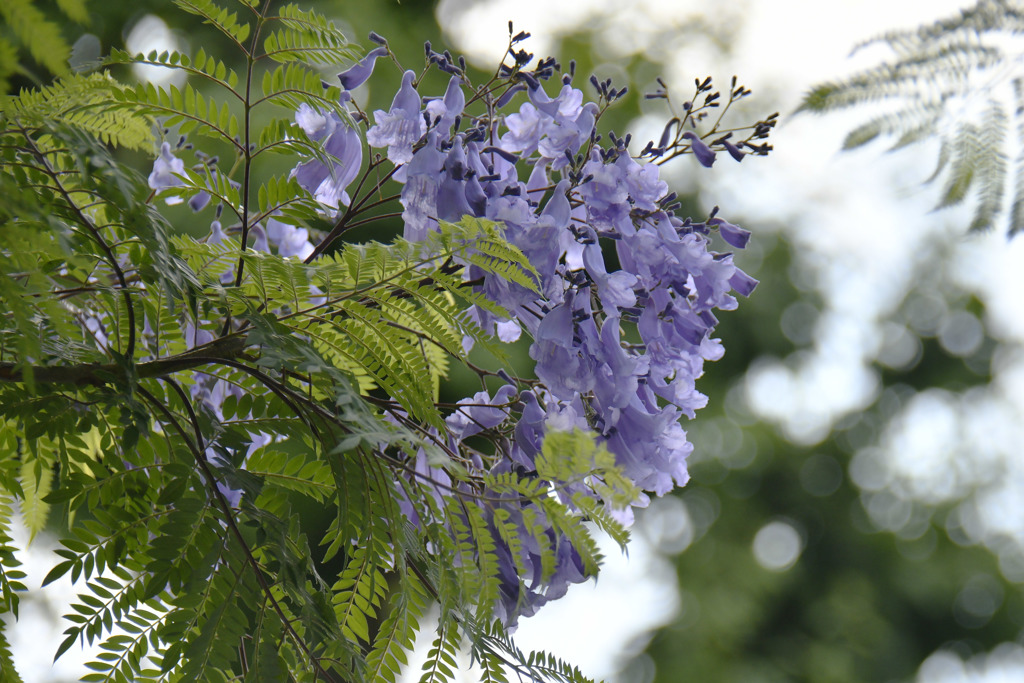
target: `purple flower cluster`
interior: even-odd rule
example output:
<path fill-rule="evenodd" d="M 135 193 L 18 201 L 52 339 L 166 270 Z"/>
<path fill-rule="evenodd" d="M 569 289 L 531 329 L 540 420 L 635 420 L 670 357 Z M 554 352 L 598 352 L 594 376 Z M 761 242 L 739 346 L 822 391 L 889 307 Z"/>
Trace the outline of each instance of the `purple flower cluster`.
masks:
<path fill-rule="evenodd" d="M 680 422 L 707 403 L 695 386 L 706 360 L 718 360 L 724 351 L 714 336 L 715 311 L 736 308 L 734 294 L 749 295 L 757 283 L 734 264 L 732 255 L 709 249 L 713 231 L 734 248 L 744 248 L 750 234 L 715 215 L 700 223 L 676 215 L 677 204 L 654 163 L 640 164 L 628 150 L 629 140 L 610 135 L 605 145 L 595 130 L 602 104 L 587 101 L 567 75 L 553 98 L 540 82 L 553 74 L 550 61 L 530 74 L 506 69 L 505 91 L 495 99 L 469 87 L 461 67 L 428 49 L 428 58 L 452 76 L 443 95 L 423 97 L 414 72 L 406 71 L 390 109 L 374 111 L 372 124 L 359 111 L 345 118 L 301 105 L 295 123 L 326 154 L 297 164 L 291 175 L 332 216 L 354 203 L 348 190 L 362 170 L 364 136 L 352 121 L 366 121 L 365 144 L 381 150 L 395 169 L 389 176 L 402 185 L 400 199 L 406 240 L 420 241 L 440 228 L 439 221 L 457 222 L 467 216 L 500 222 L 507 240 L 522 251 L 539 274 L 539 293 L 467 265 L 464 279 L 511 315 L 505 319 L 477 306 L 466 313 L 474 323 L 508 343 L 527 333 L 537 381 L 515 379 L 502 371 L 507 384 L 463 400 L 447 418 L 445 433 L 430 432 L 433 439 L 471 470 L 472 477 L 455 479 L 422 451 L 408 464 L 407 478 L 399 482 L 405 512 L 415 524 L 439 523 L 407 492 L 410 486 L 440 502 L 454 491 L 488 518 L 499 561 L 500 603 L 495 610 L 507 624 L 531 613 L 588 576 L 584 561 L 568 535 L 549 519 L 541 502 L 482 484 L 504 474 L 535 480 L 546 435 L 579 429 L 594 433 L 640 492 L 625 508 L 592 478 L 545 482 L 545 489 L 574 511 L 581 493 L 624 524 L 632 520 L 632 508 L 647 505 L 647 492 L 662 496 L 688 480 L 686 458 L 693 449 Z M 305 259 L 315 252 L 307 231 L 272 219 L 252 230 L 258 248 Z M 381 46 L 340 76 L 343 106 L 351 106 L 351 90 L 364 83 L 387 48 Z M 154 190 L 180 185 L 181 164 L 165 143 L 149 181 Z M 716 153 L 698 136 L 689 131 L 681 136 L 701 165 L 710 166 Z M 505 543 L 497 519 L 519 529 L 520 544 Z M 467 113 L 467 88 L 472 102 L 484 98 L 488 105 L 482 114 Z M 204 401 L 214 401 L 221 386 L 196 386 Z M 503 111 L 522 90 L 526 95 L 516 111 Z M 494 448 L 481 453 L 475 446 L 484 437 Z M 617 95 L 601 83 L 602 103 Z M 215 221 L 211 239 L 224 239 L 220 224 Z M 555 555 L 554 571 L 542 558 Z"/>
<path fill-rule="evenodd" d="M 542 296 L 469 267 L 466 280 L 481 281 L 480 290 L 513 315 L 504 320 L 476 307 L 470 313 L 478 324 L 509 342 L 525 331 L 533 340 L 530 350 L 539 382 L 525 389 L 513 382 L 463 401 L 447 420 L 447 434 L 439 437 L 452 452 L 468 453 L 477 471 L 534 475 L 544 435 L 551 431 L 596 430 L 624 473 L 642 490 L 662 495 L 687 482 L 686 456 L 693 450 L 679 421 L 705 405 L 707 398 L 694 388 L 706 360 L 717 360 L 724 351 L 712 334 L 717 321 L 713 311 L 736 308 L 733 292 L 748 296 L 757 283 L 734 264 L 732 256 L 709 251 L 709 235 L 716 228 L 733 247 L 742 248 L 750 234 L 715 216 L 702 224 L 679 218 L 656 165 L 637 163 L 621 138 L 603 150 L 594 131 L 600 108 L 566 81 L 554 98 L 536 81 L 527 84 L 527 100 L 513 113 L 474 117 L 466 114 L 463 76 L 455 69 L 443 96 L 425 99 L 416 89 L 414 72 L 407 70 L 389 111 L 378 110 L 365 138 L 370 147 L 385 149 L 400 183 L 406 239 L 418 242 L 444 222 L 471 216 L 501 222 L 507 239 L 522 250 L 540 275 Z M 518 559 L 494 532 L 499 555 L 502 600 L 497 612 L 509 623 L 564 593 L 569 585 L 587 578 L 580 555 L 566 536 L 549 527 L 548 539 L 558 559 L 554 575 L 542 576 L 540 547 L 524 541 Z M 451 488 L 473 494 L 468 484 L 455 482 L 422 452 L 411 466 L 415 478 L 439 500 Z M 496 494 L 479 503 L 492 517 L 499 507 L 520 523 L 523 539 L 532 539 L 522 520 L 527 513 L 544 518 L 536 502 Z M 497 453 L 488 458 L 465 446 L 467 438 L 494 434 Z M 572 493 L 597 494 L 583 483 L 550 482 L 569 507 Z M 299 165 L 295 175 L 326 179 L 327 169 L 314 160 Z M 693 153 L 707 167 L 715 155 L 697 136 L 689 134 Z M 353 179 L 355 165 L 336 169 L 331 178 Z M 309 133 L 310 112 L 300 111 L 296 121 Z M 416 523 L 423 522 L 408 498 L 403 507 Z M 609 271 L 607 256 L 613 249 L 621 267 Z M 610 511 L 626 523 L 633 517 L 628 509 Z M 346 144 L 337 160 L 358 159 Z M 363 81 L 368 75 L 366 62 L 357 65 Z M 355 81 L 345 73 L 340 78 L 347 88 Z M 646 505 L 643 493 L 632 505 Z"/>

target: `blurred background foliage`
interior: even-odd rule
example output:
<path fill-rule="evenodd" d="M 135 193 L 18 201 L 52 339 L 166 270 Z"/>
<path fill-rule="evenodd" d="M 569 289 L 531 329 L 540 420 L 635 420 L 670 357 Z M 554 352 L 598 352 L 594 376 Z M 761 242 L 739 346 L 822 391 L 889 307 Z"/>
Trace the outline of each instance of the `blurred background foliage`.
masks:
<path fill-rule="evenodd" d="M 774 683 L 783 681 L 866 682 L 911 680 L 926 657 L 945 647 L 964 658 L 1022 638 L 1024 602 L 1011 556 L 1001 556 L 969 531 L 961 501 L 1001 474 L 997 471 L 950 485 L 953 493 L 929 498 L 898 484 L 875 455 L 893 420 L 917 394 L 941 390 L 959 398 L 992 381 L 992 359 L 1002 345 L 984 326 L 971 327 L 981 338 L 959 346 L 948 331 L 955 314 L 982 321 L 985 305 L 973 294 L 948 283 L 948 254 L 939 246 L 920 260 L 901 304 L 892 306 L 873 366 L 878 384 L 868 407 L 841 417 L 811 446 L 753 413 L 744 395 L 750 371 L 767 359 L 797 359 L 814 345 L 825 307 L 815 265 L 806 261 L 786 232 L 754 215 L 740 216 L 723 207 L 729 219 L 755 232 L 750 249 L 737 259 L 761 284 L 752 298 L 721 319 L 720 335 L 728 352 L 720 362 L 709 365 L 699 386 L 711 402 L 687 428 L 696 447 L 691 463 L 692 482 L 672 496 L 653 502 L 638 529 L 673 559 L 682 598 L 675 620 L 641 641 L 621 674 L 621 681 Z M 694 20 L 685 34 L 607 47 L 608 23 L 588 16 L 579 29 L 564 31 L 550 47 L 560 61 L 577 60 L 580 87 L 590 73 L 630 79 L 631 94 L 603 123 L 622 133 L 640 116 L 658 114 L 640 95 L 660 72 L 687 72 L 688 64 L 664 65 L 670 53 L 655 46 L 696 37 L 725 55 L 738 24 Z M 352 40 L 365 46 L 370 29 L 386 37 L 405 67 L 420 68 L 425 39 L 443 50 L 450 21 L 476 4 L 471 0 L 446 1 L 440 11 L 433 0 L 305 0 L 345 27 Z M 88 33 L 96 37 L 102 52 L 123 47 L 147 20 L 150 34 L 185 51 L 214 50 L 220 38 L 162 0 L 139 0 L 131 3 L 88 1 L 88 21 L 74 22 L 49 1 L 36 3 L 59 26 L 69 46 Z M 399 70 L 381 62 L 361 105 L 367 111 L 387 107 L 400 79 Z M 695 217 L 707 216 L 698 176 L 669 175 Z M 13 90 L 47 80 L 51 70 L 29 58 L 26 70 L 11 77 Z M 747 105 L 761 118 L 777 108 L 772 94 L 747 81 L 755 93 Z M 204 235 L 208 228 L 183 209 L 176 217 L 182 229 Z M 356 239 L 388 239 L 396 225 Z M 453 399 L 477 388 L 456 384 L 447 390 Z M 496 65 L 475 64 L 481 77 Z M 0 37 L 11 38 L 11 27 L 0 24 Z M 772 157 L 746 163 L 772 165 Z"/>

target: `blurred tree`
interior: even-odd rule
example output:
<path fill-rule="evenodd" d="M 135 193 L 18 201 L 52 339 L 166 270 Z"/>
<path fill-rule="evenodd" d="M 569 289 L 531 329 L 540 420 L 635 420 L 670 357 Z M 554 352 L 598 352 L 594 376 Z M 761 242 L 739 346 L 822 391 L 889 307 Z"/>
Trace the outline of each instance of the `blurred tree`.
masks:
<path fill-rule="evenodd" d="M 990 377 L 973 372 L 963 360 L 944 352 L 934 338 L 925 338 L 918 361 L 899 371 L 880 367 L 883 385 L 874 406 L 841 422 L 824 441 L 812 447 L 796 445 L 750 414 L 741 397 L 746 370 L 763 355 L 786 355 L 797 348 L 783 333 L 778 322 L 787 306 L 804 299 L 788 279 L 792 269 L 790 247 L 779 239 L 754 272 L 761 281 L 755 305 L 727 314 L 722 321 L 722 338 L 746 340 L 746 345 L 732 343 L 724 360 L 708 369 L 701 388 L 711 396 L 731 396 L 706 409 L 716 417 L 694 425 L 691 435 L 695 445 L 691 482 L 679 494 L 696 538 L 675 560 L 683 596 L 681 613 L 674 623 L 657 632 L 641 659 L 633 662 L 624 680 L 628 680 L 687 681 L 783 682 L 896 681 L 909 679 L 928 655 L 945 646 L 963 655 L 985 651 L 1020 636 L 1024 607 L 1019 588 L 1004 578 L 992 553 L 967 541 L 959 529 L 946 524 L 956 503 L 929 506 L 887 493 L 887 502 L 906 517 L 888 532 L 868 512 L 874 497 L 850 479 L 851 461 L 862 448 L 872 445 L 899 407 L 898 398 L 921 388 L 986 383 Z M 796 559 L 781 569 L 771 564 L 772 547 L 758 548 L 758 534 L 776 520 L 791 526 L 801 539 Z"/>

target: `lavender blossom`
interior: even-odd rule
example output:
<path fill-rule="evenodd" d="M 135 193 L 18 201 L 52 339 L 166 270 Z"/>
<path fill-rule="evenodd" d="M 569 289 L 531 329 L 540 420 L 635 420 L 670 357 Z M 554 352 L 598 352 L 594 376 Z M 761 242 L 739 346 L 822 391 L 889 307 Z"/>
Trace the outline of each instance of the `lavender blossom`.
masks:
<path fill-rule="evenodd" d="M 385 56 L 389 53 L 385 45 L 372 50 L 361 60 L 347 70 L 337 75 L 344 90 L 352 90 L 363 84 L 372 74 L 376 59 L 381 56 Z"/>
<path fill-rule="evenodd" d="M 694 133 L 688 130 L 682 137 L 691 141 L 691 149 L 699 162 L 704 166 L 709 168 L 713 165 L 716 156 L 715 152 Z"/>
<path fill-rule="evenodd" d="M 374 114 L 376 125 L 367 130 L 366 139 L 371 147 L 388 148 L 387 157 L 395 165 L 407 163 L 412 159 L 413 146 L 426 132 L 426 125 L 420 113 L 420 97 L 412 84 L 416 74 L 411 71 L 406 71 L 403 76 L 402 85 L 388 112 L 377 110 Z"/>
<path fill-rule="evenodd" d="M 291 174 L 301 186 L 312 194 L 317 201 L 333 213 L 341 206 L 347 206 L 352 202 L 345 189 L 358 177 L 362 162 L 362 141 L 358 132 L 333 112 L 325 114 L 313 109 L 303 102 L 296 114 L 296 122 L 312 141 L 321 143 L 325 154 L 333 161 L 327 165 L 316 159 L 298 164 Z"/>
<path fill-rule="evenodd" d="M 148 186 L 157 192 L 165 189 L 183 186 L 183 181 L 179 176 L 184 175 L 184 162 L 172 153 L 170 144 L 166 141 L 161 144 L 161 149 L 148 178 Z M 176 196 L 166 197 L 165 201 L 169 206 L 181 203 L 182 199 Z"/>

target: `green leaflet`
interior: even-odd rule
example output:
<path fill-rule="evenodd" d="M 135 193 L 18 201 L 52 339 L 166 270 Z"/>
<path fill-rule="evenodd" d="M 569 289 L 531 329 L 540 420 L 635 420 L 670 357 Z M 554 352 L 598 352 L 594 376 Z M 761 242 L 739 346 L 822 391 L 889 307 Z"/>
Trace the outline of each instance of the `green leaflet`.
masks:
<path fill-rule="evenodd" d="M 399 585 L 397 590 L 392 590 L 387 616 L 382 622 L 366 660 L 368 680 L 394 683 L 407 663 L 407 653 L 413 649 L 415 635 L 419 628 L 419 623 L 426 610 L 428 598 L 426 590 L 416 575 L 408 570 L 398 572 Z"/>
<path fill-rule="evenodd" d="M 30 532 L 32 538 L 45 528 L 49 512 L 49 506 L 45 500 L 51 489 L 53 481 L 53 475 L 50 463 L 44 458 L 38 457 L 33 447 L 33 457 L 28 457 L 28 453 L 24 454 L 24 459 L 21 469 L 21 488 L 24 495 L 21 505 L 22 514 L 26 525 Z"/>
<path fill-rule="evenodd" d="M 55 75 L 64 75 L 67 71 L 67 59 L 71 52 L 71 47 L 61 34 L 59 26 L 48 19 L 32 0 L 8 0 L 0 5 L 0 18 L 10 29 L 14 36 L 26 49 L 34 59 Z M 0 92 L 6 93 L 9 87 L 9 77 L 14 74 L 16 61 L 14 45 L 4 39 L 0 48 Z M 70 19 L 81 22 L 87 19 L 84 0 L 63 0 L 57 3 L 62 12 Z"/>
<path fill-rule="evenodd" d="M 56 121 L 72 126 L 97 138 L 105 144 L 147 152 L 152 151 L 154 144 L 152 120 L 140 117 L 126 117 L 107 106 L 111 98 L 122 91 L 125 87 L 107 74 L 96 73 L 88 75 L 70 74 L 59 79 L 52 84 L 37 90 L 27 90 L 3 103 L 4 116 L 17 121 L 22 125 L 33 126 L 43 125 L 47 121 Z"/>
<path fill-rule="evenodd" d="M 249 35 L 251 30 L 250 24 L 244 21 L 239 21 L 237 13 L 229 10 L 209 0 L 174 0 L 175 4 L 184 11 L 198 16 L 204 19 L 206 23 L 212 25 L 220 31 L 228 38 L 235 43 L 240 50 L 245 50 L 244 42 Z"/>
<path fill-rule="evenodd" d="M 4 631 L 6 630 L 6 621 L 0 619 L 0 678 L 5 681 L 11 683 L 22 683 L 22 679 L 16 669 Z"/>

